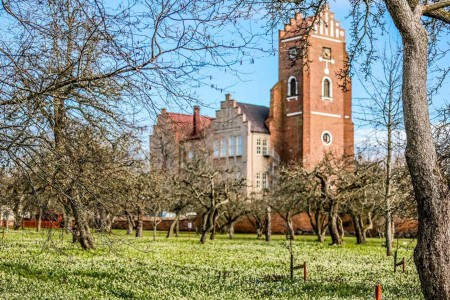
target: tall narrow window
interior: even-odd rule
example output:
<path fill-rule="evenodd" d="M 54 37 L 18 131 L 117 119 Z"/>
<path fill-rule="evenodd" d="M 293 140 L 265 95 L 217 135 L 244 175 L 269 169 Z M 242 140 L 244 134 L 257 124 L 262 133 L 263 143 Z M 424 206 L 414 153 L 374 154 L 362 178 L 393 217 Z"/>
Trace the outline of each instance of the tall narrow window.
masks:
<path fill-rule="evenodd" d="M 323 81 L 323 97 L 331 98 L 331 81 L 327 78 L 326 77 Z"/>
<path fill-rule="evenodd" d="M 227 151 L 227 147 L 226 140 L 224 137 L 221 141 L 221 157 L 226 157 Z"/>
<path fill-rule="evenodd" d="M 257 155 L 261 155 L 261 140 L 262 139 L 258 138 L 256 144 L 257 145 L 256 148 L 256 153 Z"/>
<path fill-rule="evenodd" d="M 256 188 L 259 189 L 261 188 L 261 173 L 256 173 Z"/>
<path fill-rule="evenodd" d="M 243 140 L 242 136 L 236 136 L 237 151 L 236 155 L 239 156 L 241 156 L 243 152 Z"/>
<path fill-rule="evenodd" d="M 219 141 L 215 141 L 214 144 L 214 157 L 217 158 L 220 156 L 220 143 Z"/>
<path fill-rule="evenodd" d="M 262 142 L 262 151 L 263 155 L 267 155 L 269 154 L 268 149 L 268 143 L 267 139 L 264 139 Z"/>
<path fill-rule="evenodd" d="M 296 86 L 297 84 L 295 79 L 293 79 L 295 78 L 291 79 L 290 84 L 290 95 L 292 96 L 296 95 Z"/>
<path fill-rule="evenodd" d="M 296 78 L 292 76 L 292 77 L 289 78 L 288 83 L 288 96 L 296 96 L 297 94 L 297 82 Z"/>
<path fill-rule="evenodd" d="M 262 185 L 263 189 L 268 189 L 268 173 L 266 172 L 265 171 L 262 175 Z"/>
<path fill-rule="evenodd" d="M 230 136 L 229 139 L 229 156 L 234 156 L 235 154 L 235 136 Z"/>

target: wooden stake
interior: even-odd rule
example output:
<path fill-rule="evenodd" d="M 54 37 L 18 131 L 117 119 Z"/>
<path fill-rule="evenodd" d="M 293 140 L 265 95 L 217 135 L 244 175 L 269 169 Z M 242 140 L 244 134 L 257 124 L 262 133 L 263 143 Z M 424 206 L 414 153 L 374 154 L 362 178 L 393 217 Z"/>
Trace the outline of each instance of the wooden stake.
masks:
<path fill-rule="evenodd" d="M 375 299 L 377 300 L 381 300 L 382 298 L 382 287 L 380 284 L 376 286 L 375 293 Z"/>
<path fill-rule="evenodd" d="M 405 259 L 403 256 L 402 263 L 402 268 L 404 274 L 405 272 Z"/>
<path fill-rule="evenodd" d="M 306 260 L 303 265 L 304 273 L 303 271 L 304 275 L 303 273 L 304 282 L 306 282 L 307 278 L 307 267 Z"/>

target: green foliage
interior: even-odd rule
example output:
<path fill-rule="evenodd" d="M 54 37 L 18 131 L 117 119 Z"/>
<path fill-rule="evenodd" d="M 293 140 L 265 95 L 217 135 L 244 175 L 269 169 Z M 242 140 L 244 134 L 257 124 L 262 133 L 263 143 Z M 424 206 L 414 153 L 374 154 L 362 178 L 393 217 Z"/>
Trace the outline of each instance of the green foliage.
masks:
<path fill-rule="evenodd" d="M 122 231 L 111 236 L 95 235 L 99 249 L 95 251 L 83 251 L 69 242 L 69 235 L 62 241 L 56 233 L 49 243 L 47 233 L 26 232 L 8 233 L 5 242 L 0 244 L 0 293 L 4 299 L 25 299 L 31 295 L 35 299 L 322 299 L 374 299 L 375 284 L 382 283 L 384 299 L 422 299 L 418 278 L 411 259 L 413 249 L 400 248 L 399 257 L 405 256 L 407 261 L 407 273 L 393 273 L 393 257 L 385 257 L 381 239 L 369 239 L 366 245 L 354 245 L 354 238 L 347 238 L 343 246 L 336 247 L 315 242 L 316 237 L 299 237 L 293 242 L 296 264 L 307 261 L 309 277 L 307 282 L 303 283 L 301 271 L 297 273 L 293 282 L 288 280 L 289 268 L 289 253 L 284 246 L 284 236 L 275 236 L 272 243 L 254 239 L 254 235 L 236 235 L 235 240 L 228 240 L 226 236 L 218 236 L 216 240 L 204 245 L 198 243 L 198 238 L 192 233 L 183 233 L 181 238 L 167 240 L 161 237 L 153 243 L 148 235 L 141 239 L 124 236 Z M 286 280 L 274 281 L 267 279 L 272 274 L 287 275 Z"/>

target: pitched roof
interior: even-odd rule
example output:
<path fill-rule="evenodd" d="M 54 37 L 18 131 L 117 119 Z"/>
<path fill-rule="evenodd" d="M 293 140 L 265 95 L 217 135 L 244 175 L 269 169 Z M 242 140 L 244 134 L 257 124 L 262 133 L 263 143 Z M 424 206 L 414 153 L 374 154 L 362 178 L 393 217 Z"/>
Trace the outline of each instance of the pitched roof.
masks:
<path fill-rule="evenodd" d="M 169 119 L 173 122 L 175 126 L 174 129 L 179 132 L 183 134 L 183 138 L 188 138 L 197 137 L 201 133 L 202 133 L 204 129 L 210 125 L 214 118 L 209 117 L 200 115 L 199 118 L 199 123 L 198 132 L 194 134 L 194 130 L 193 126 L 194 126 L 193 118 L 194 118 L 192 114 L 187 114 L 167 112 L 166 114 Z"/>
<path fill-rule="evenodd" d="M 241 112 L 245 114 L 247 118 L 247 120 L 251 122 L 251 131 L 254 132 L 269 133 L 269 131 L 265 124 L 265 122 L 269 115 L 269 107 L 245 103 L 237 102 L 237 106 L 241 107 Z"/>

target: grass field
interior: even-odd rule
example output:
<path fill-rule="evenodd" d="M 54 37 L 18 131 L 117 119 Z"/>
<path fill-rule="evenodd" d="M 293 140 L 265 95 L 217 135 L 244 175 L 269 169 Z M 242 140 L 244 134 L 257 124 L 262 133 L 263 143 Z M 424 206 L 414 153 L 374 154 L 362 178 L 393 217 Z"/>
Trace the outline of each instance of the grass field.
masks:
<path fill-rule="evenodd" d="M 8 233 L 5 240 L 0 246 L 0 299 L 242 299 L 374 299 L 375 285 L 381 283 L 383 287 L 383 299 L 423 299 L 420 292 L 418 278 L 412 260 L 412 243 L 408 240 L 400 241 L 399 257 L 406 257 L 407 265 L 406 274 L 399 272 L 393 274 L 392 259 L 385 257 L 381 239 L 370 239 L 366 245 L 356 246 L 353 238 L 346 238 L 343 246 L 337 247 L 315 242 L 314 237 L 298 236 L 294 243 L 296 262 L 307 261 L 309 277 L 305 284 L 302 278 L 302 271 L 297 271 L 295 280 L 272 281 L 265 277 L 274 274 L 289 275 L 289 255 L 282 236 L 275 236 L 273 242 L 269 243 L 255 239 L 255 235 L 237 235 L 235 240 L 229 240 L 224 236 L 218 236 L 217 240 L 201 245 L 193 233 L 169 240 L 160 235 L 155 242 L 148 236 L 140 240 L 124 236 L 122 232 L 116 232 L 111 236 L 95 235 L 99 250 L 84 252 L 70 242 L 68 234 L 62 239 L 58 231 L 40 233 L 26 231 Z"/>

